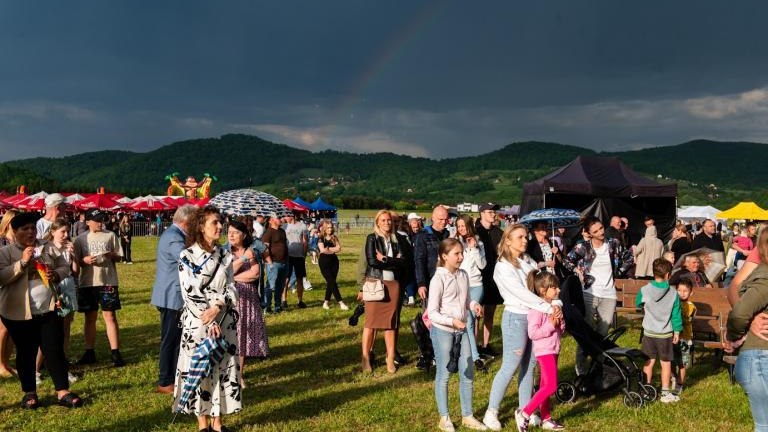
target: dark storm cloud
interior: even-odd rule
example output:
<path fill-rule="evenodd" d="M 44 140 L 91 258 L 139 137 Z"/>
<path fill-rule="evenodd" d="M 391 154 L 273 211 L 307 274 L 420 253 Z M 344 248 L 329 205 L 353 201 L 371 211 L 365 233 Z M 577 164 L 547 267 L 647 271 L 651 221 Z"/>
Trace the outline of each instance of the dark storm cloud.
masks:
<path fill-rule="evenodd" d="M 176 140 L 238 132 L 252 133 L 280 142 L 314 149 L 333 148 L 360 152 L 385 151 L 444 158 L 490 151 L 515 140 L 547 140 L 607 150 L 674 144 L 693 138 L 768 140 L 768 129 L 762 120 L 768 107 L 765 73 L 768 61 L 765 27 L 761 21 L 768 9 L 762 2 L 643 2 L 503 1 L 478 3 L 430 1 L 362 2 L 349 0 L 317 2 L 7 2 L 0 4 L 0 47 L 6 67 L 0 68 L 0 147 L 3 159 L 117 148 L 145 151 Z"/>

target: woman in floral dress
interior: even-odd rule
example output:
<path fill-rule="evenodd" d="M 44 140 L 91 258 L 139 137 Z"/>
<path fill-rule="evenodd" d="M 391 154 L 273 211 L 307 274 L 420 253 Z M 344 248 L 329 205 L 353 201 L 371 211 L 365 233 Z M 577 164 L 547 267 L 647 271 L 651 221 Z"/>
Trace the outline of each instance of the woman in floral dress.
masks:
<path fill-rule="evenodd" d="M 246 357 L 266 358 L 269 354 L 268 341 L 263 314 L 260 304 L 258 281 L 260 269 L 251 245 L 253 241 L 246 224 L 238 220 L 230 221 L 227 235 L 229 248 L 232 255 L 232 265 L 235 283 L 239 298 L 237 310 L 239 314 L 238 329 L 238 336 L 241 377 L 243 377 Z M 244 378 L 241 378 L 241 387 L 245 388 Z"/>
<path fill-rule="evenodd" d="M 237 305 L 238 295 L 234 285 L 232 266 L 232 255 L 217 244 L 222 232 L 221 214 L 213 207 L 205 207 L 198 210 L 190 225 L 186 248 L 180 255 L 179 275 L 184 307 L 182 315 L 182 333 L 174 394 L 176 407 L 189 371 L 191 359 L 199 343 L 209 336 L 225 338 L 228 348 L 221 361 L 213 365 L 213 372 L 204 378 L 187 403 L 181 410 L 185 413 L 194 413 L 197 417 L 199 430 L 220 432 L 230 430 L 222 425 L 221 416 L 241 411 L 240 372 L 237 357 Z"/>

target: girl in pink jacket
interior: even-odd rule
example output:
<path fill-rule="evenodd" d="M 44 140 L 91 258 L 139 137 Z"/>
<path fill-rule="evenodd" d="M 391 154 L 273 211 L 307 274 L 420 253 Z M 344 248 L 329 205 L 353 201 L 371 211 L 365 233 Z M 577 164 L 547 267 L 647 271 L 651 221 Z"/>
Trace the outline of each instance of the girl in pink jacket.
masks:
<path fill-rule="evenodd" d="M 522 410 L 517 410 L 515 415 L 519 431 L 527 431 L 528 420 L 535 410 L 540 409 L 542 421 L 541 427 L 545 430 L 563 430 L 564 426 L 551 418 L 549 399 L 555 392 L 558 384 L 557 371 L 557 359 L 560 349 L 560 340 L 565 328 L 565 322 L 535 309 L 530 309 L 527 317 L 529 337 L 532 341 L 534 354 L 539 365 L 541 376 L 539 388 L 530 401 Z M 559 279 L 554 274 L 544 271 L 532 271 L 528 274 L 527 281 L 529 289 L 548 303 L 559 298 Z"/>

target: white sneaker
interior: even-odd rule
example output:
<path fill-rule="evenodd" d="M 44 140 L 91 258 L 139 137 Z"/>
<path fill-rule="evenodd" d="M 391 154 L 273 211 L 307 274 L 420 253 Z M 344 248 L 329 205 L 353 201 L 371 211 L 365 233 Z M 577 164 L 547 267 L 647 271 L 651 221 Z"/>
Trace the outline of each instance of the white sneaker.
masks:
<path fill-rule="evenodd" d="M 36 372 L 36 378 L 35 376 L 36 385 L 39 386 L 43 384 L 42 376 L 41 372 Z"/>
<path fill-rule="evenodd" d="M 529 425 L 537 427 L 542 425 L 542 421 L 539 415 L 535 413 L 533 413 L 529 418 Z"/>
<path fill-rule="evenodd" d="M 407 305 L 410 306 L 414 306 L 415 304 L 415 300 L 414 296 L 409 296 L 408 298 Z"/>
<path fill-rule="evenodd" d="M 487 426 L 482 423 L 472 416 L 462 417 L 462 425 L 470 429 L 477 430 L 488 430 Z"/>
<path fill-rule="evenodd" d="M 565 430 L 565 426 L 557 422 L 550 418 L 546 420 L 541 423 L 542 430 L 559 431 Z"/>
<path fill-rule="evenodd" d="M 443 416 L 445 417 L 441 417 L 438 425 L 439 429 L 445 432 L 455 432 L 455 429 L 453 424 L 449 416 Z"/>
<path fill-rule="evenodd" d="M 680 397 L 668 391 L 662 391 L 662 395 L 659 400 L 663 403 L 667 404 L 668 403 L 675 403 L 680 401 Z"/>
<path fill-rule="evenodd" d="M 501 431 L 502 427 L 498 419 L 498 410 L 487 409 L 483 418 L 483 422 L 490 430 L 497 431 Z"/>
<path fill-rule="evenodd" d="M 303 279 L 303 286 L 305 291 L 311 291 L 313 288 L 311 283 L 305 276 Z"/>
<path fill-rule="evenodd" d="M 78 381 L 78 380 L 77 376 L 76 376 L 70 372 L 68 372 L 68 380 L 70 384 L 72 384 Z"/>
<path fill-rule="evenodd" d="M 330 304 L 326 301 L 325 300 L 322 306 L 323 309 L 328 310 L 330 309 L 329 305 Z"/>
<path fill-rule="evenodd" d="M 517 428 L 518 432 L 528 432 L 528 427 L 529 419 L 525 417 L 525 416 L 521 409 L 516 409 L 514 415 Z"/>
<path fill-rule="evenodd" d="M 338 303 L 340 310 L 345 311 L 349 310 L 349 307 L 342 301 L 341 301 Z"/>

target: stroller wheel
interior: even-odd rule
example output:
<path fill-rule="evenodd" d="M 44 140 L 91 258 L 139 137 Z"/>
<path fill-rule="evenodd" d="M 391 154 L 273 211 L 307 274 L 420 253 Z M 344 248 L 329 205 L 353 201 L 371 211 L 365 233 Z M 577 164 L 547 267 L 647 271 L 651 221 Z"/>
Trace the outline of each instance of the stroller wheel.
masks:
<path fill-rule="evenodd" d="M 640 394 L 636 392 L 631 391 L 625 393 L 623 398 L 623 402 L 626 407 L 636 409 L 641 408 L 644 404 L 644 399 Z"/>
<path fill-rule="evenodd" d="M 640 384 L 639 392 L 640 394 L 646 402 L 650 402 L 655 401 L 658 395 L 658 392 L 654 385 L 644 384 Z"/>
<path fill-rule="evenodd" d="M 563 381 L 558 384 L 556 392 L 556 397 L 560 403 L 566 403 L 573 402 L 576 398 L 576 387 L 571 383 L 567 381 Z"/>

